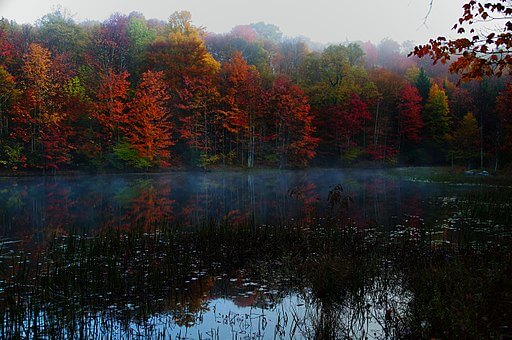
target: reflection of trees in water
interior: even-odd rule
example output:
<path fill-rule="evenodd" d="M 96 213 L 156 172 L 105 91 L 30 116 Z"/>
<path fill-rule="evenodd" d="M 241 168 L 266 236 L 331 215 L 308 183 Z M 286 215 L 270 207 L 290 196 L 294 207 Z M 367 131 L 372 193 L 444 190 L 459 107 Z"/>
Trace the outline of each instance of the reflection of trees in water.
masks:
<path fill-rule="evenodd" d="M 345 268 L 345 278 L 338 277 L 334 286 L 329 288 L 330 295 L 315 290 L 314 285 L 306 297 L 307 306 L 304 321 L 308 320 L 311 326 L 308 330 L 307 338 L 318 339 L 379 338 L 399 338 L 403 331 L 404 325 L 400 318 L 406 317 L 407 305 L 413 297 L 404 288 L 404 284 L 393 274 L 382 272 L 357 277 L 362 271 L 352 268 Z M 328 272 L 321 271 L 329 276 Z"/>
<path fill-rule="evenodd" d="M 119 224 L 128 229 L 135 225 L 141 226 L 147 231 L 157 223 L 171 223 L 174 218 L 173 212 L 175 201 L 171 199 L 171 184 L 167 181 L 158 181 L 146 179 L 136 181 L 135 184 L 125 189 L 117 195 L 122 206 L 127 207 L 119 217 Z"/>
<path fill-rule="evenodd" d="M 48 181 L 36 186 L 14 185 L 2 190 L 0 194 L 2 203 L 0 207 L 2 218 L 2 232 L 4 236 L 19 238 L 23 240 L 26 245 L 31 244 L 35 246 L 43 243 L 50 239 L 55 235 L 62 235 L 67 233 L 69 226 L 73 226 L 76 215 L 74 208 L 76 201 L 72 196 L 72 192 L 69 187 L 60 185 L 52 181 Z"/>
<path fill-rule="evenodd" d="M 174 216 L 173 209 L 175 202 L 171 197 L 171 185 L 167 182 L 148 179 L 135 181 L 117 188 L 105 188 L 106 183 L 100 181 L 99 185 L 80 187 L 57 181 L 47 182 L 34 186 L 16 186 L 0 193 L 3 197 L 0 206 L 3 218 L 2 225 L 5 234 L 12 236 L 32 235 L 36 242 L 43 242 L 54 235 L 59 235 L 77 231 L 85 231 L 92 228 L 128 227 L 135 224 L 142 224 L 148 227 L 157 222 L 171 222 Z"/>
<path fill-rule="evenodd" d="M 353 218 L 357 225 L 362 226 L 389 225 L 391 215 L 396 214 L 396 206 L 393 207 L 392 204 L 397 204 L 399 209 L 400 200 L 395 197 L 397 190 L 397 181 L 377 176 L 372 178 L 367 178 L 357 183 L 351 182 L 347 189 L 349 195 L 353 198 L 355 209 L 352 210 L 353 214 Z"/>
<path fill-rule="evenodd" d="M 34 242 L 42 242 L 53 234 L 63 234 L 76 231 L 87 231 L 93 234 L 95 229 L 107 229 L 113 226 L 127 228 L 132 224 L 144 224 L 148 227 L 156 223 L 176 224 L 184 227 L 202 225 L 214 222 L 220 224 L 284 225 L 293 221 L 313 225 L 330 215 L 327 193 L 334 185 L 342 184 L 345 196 L 353 200 L 343 212 L 343 220 L 349 220 L 362 227 L 391 226 L 398 223 L 406 215 L 408 225 L 421 224 L 430 193 L 427 189 L 384 176 L 379 172 L 375 172 L 375 176 L 363 175 L 343 175 L 342 171 L 319 171 L 232 173 L 208 173 L 194 174 L 186 173 L 163 175 L 108 176 L 25 180 L 20 180 L 19 184 L 10 184 L 0 187 L 0 231 L 10 237 L 31 236 Z M 430 218 L 437 218 L 436 213 L 439 208 L 431 207 Z"/>
<path fill-rule="evenodd" d="M 393 338 L 431 333 L 420 326 L 423 320 L 434 320 L 436 327 L 458 327 L 456 318 L 466 318 L 459 324 L 466 326 L 480 306 L 472 301 L 486 302 L 473 291 L 484 289 L 482 296 L 492 297 L 486 287 L 495 290 L 500 284 L 493 283 L 495 272 L 499 279 L 506 278 L 511 269 L 509 265 L 495 267 L 511 258 L 508 251 L 488 260 L 496 270 L 490 271 L 484 265 L 487 257 L 471 249 L 443 247 L 432 249 L 428 240 L 424 243 L 408 234 L 415 227 L 401 226 L 404 232 L 393 235 L 375 230 L 362 233 L 359 228 L 332 224 L 307 229 L 295 226 L 279 226 L 271 227 L 206 225 L 202 228 L 179 230 L 167 227 L 149 229 L 143 222 L 127 230 L 116 228 L 105 230 L 94 237 L 60 236 L 27 263 L 16 256 L 0 257 L 0 312 L 3 337 L 64 337 L 69 334 L 92 336 L 117 335 L 135 327 L 152 336 L 163 329 L 157 327 L 155 317 L 159 317 L 167 332 L 177 326 L 193 327 L 202 322 L 208 311 L 210 299 L 221 297 L 233 299 L 240 309 L 244 305 L 259 306 L 269 311 L 279 310 L 281 320 L 274 325 L 276 333 L 286 337 L 292 334 L 321 339 L 372 336 Z M 299 293 L 306 306 L 283 311 L 283 297 Z M 452 325 L 437 317 L 435 313 L 447 309 L 455 311 L 454 316 L 446 315 Z M 508 306 L 505 300 L 491 299 L 500 312 L 507 313 L 502 306 Z M 436 301 L 429 301 L 433 286 L 436 290 Z M 492 318 L 485 322 L 478 319 L 478 323 L 497 325 Z M 463 289 L 454 289 L 465 276 Z M 505 292 L 499 296 L 506 297 L 510 289 L 504 284 Z M 471 313 L 463 314 L 466 307 L 471 307 Z M 443 297 L 451 304 L 443 306 Z M 101 328 L 90 328 L 94 325 L 102 324 Z M 485 274 L 483 281 L 477 274 Z M 500 323 L 506 318 L 498 317 Z M 28 323 L 33 327 L 23 328 Z"/>
<path fill-rule="evenodd" d="M 320 199 L 317 192 L 317 187 L 314 183 L 310 182 L 305 179 L 297 185 L 289 189 L 288 193 L 291 198 L 296 200 L 298 206 L 294 210 L 298 212 L 299 216 L 296 217 L 301 219 L 306 223 L 311 223 L 314 217 L 317 217 L 317 210 L 319 203 Z"/>
<path fill-rule="evenodd" d="M 224 279 L 226 289 L 222 293 L 231 296 L 243 293 L 245 298 L 237 301 L 241 304 L 258 301 L 272 290 L 287 292 L 294 289 L 305 290 L 310 284 L 324 307 L 339 294 L 331 290 L 343 287 L 339 285 L 318 287 L 324 282 L 333 283 L 343 276 L 342 284 L 352 284 L 351 269 L 346 269 L 343 275 L 338 275 L 338 267 L 308 260 L 308 254 L 314 254 L 315 249 L 323 254 L 327 249 L 329 254 L 343 244 L 336 241 L 326 242 L 327 232 L 309 236 L 310 241 L 301 246 L 302 236 L 292 229 L 268 229 L 238 228 L 225 230 L 212 226 L 211 229 L 178 233 L 172 230 L 147 230 L 143 223 L 126 231 L 121 229 L 109 230 L 95 237 L 64 236 L 56 239 L 39 255 L 39 263 L 28 262 L 8 279 L 16 285 L 7 284 L 3 289 L 4 301 L 11 301 L 3 310 L 2 315 L 8 316 L 7 335 L 16 335 L 20 330 L 16 320 L 48 320 L 35 328 L 40 332 L 55 331 L 57 336 L 70 332 L 74 334 L 80 330 L 74 327 L 87 328 L 87 317 L 92 315 L 100 319 L 106 317 L 113 318 L 112 322 L 126 325 L 147 320 L 153 315 L 164 312 L 171 316 L 175 325 L 193 325 L 200 313 L 205 310 L 215 282 L 212 278 L 228 273 L 237 273 L 233 281 Z M 317 276 L 309 276 L 313 267 Z M 27 336 L 37 336 L 32 329 Z"/>
<path fill-rule="evenodd" d="M 43 224 L 43 228 L 49 236 L 53 234 L 59 235 L 67 233 L 67 229 L 76 219 L 76 215 L 74 205 L 78 202 L 73 198 L 71 189 L 67 186 L 61 186 L 55 183 L 53 183 L 45 187 L 44 207 L 43 209 L 44 213 Z"/>

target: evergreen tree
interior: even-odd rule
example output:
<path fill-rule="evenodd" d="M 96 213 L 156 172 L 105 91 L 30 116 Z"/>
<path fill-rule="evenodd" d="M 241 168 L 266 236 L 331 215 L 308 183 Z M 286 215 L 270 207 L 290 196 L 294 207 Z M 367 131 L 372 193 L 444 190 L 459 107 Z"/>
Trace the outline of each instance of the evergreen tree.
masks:
<path fill-rule="evenodd" d="M 426 74 L 423 68 L 421 68 L 419 73 L 414 84 L 423 100 L 423 104 L 425 104 L 429 96 L 430 90 L 432 86 L 430 79 Z"/>

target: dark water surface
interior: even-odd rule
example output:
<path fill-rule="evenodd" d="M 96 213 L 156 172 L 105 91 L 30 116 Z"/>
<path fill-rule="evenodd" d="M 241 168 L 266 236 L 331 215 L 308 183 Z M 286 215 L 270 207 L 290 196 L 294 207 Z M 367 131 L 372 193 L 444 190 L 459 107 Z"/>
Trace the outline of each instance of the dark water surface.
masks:
<path fill-rule="evenodd" d="M 388 226 L 408 215 L 419 216 L 431 224 L 452 214 L 454 209 L 445 203 L 460 193 L 475 191 L 475 187 L 428 183 L 419 183 L 387 175 L 387 171 L 375 170 L 327 170 L 287 171 L 268 170 L 250 173 L 238 172 L 201 173 L 194 172 L 136 175 L 107 175 L 70 177 L 0 178 L 0 232 L 3 237 L 12 237 L 32 235 L 36 238 L 54 231 L 93 231 L 107 227 L 128 227 L 136 223 L 149 223 L 163 220 L 183 227 L 200 225 L 207 221 L 237 223 L 269 224 L 273 225 L 287 223 L 292 219 L 325 217 L 329 214 L 328 193 L 336 185 L 341 184 L 345 194 L 352 199 L 345 213 L 361 226 Z"/>
<path fill-rule="evenodd" d="M 417 182 L 396 176 L 385 170 L 322 170 L 233 172 L 109 175 L 39 178 L 0 178 L 0 191 L 1 337 L 44 337 L 224 339 L 323 338 L 363 337 L 380 338 L 437 334 L 434 322 L 415 310 L 413 302 L 423 296 L 415 291 L 411 271 L 391 270 L 394 265 L 403 261 L 402 253 L 444 247 L 450 251 L 474 244 L 487 244 L 510 238 L 510 204 L 502 199 L 511 191 L 507 188 Z"/>

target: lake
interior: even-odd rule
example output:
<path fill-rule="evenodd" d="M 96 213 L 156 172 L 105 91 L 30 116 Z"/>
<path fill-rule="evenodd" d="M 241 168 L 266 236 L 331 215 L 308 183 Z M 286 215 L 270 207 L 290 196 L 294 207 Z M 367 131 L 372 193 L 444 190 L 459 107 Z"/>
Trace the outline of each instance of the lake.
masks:
<path fill-rule="evenodd" d="M 342 184 L 344 194 L 352 199 L 345 213 L 360 226 L 388 226 L 407 216 L 419 216 L 434 224 L 440 219 L 449 217 L 454 212 L 442 201 L 463 193 L 473 191 L 474 187 L 415 182 L 391 176 L 383 170 L 331 170 L 285 171 L 270 170 L 249 173 L 237 172 L 190 173 L 186 172 L 163 174 L 79 176 L 71 177 L 7 178 L 0 179 L 0 230 L 4 237 L 35 235 L 56 231 L 93 231 L 106 227 L 128 227 L 136 223 L 149 223 L 162 220 L 185 227 L 201 225 L 208 221 L 236 223 L 269 224 L 273 225 L 287 223 L 293 219 L 320 217 L 329 215 L 328 192 L 337 185 Z"/>
<path fill-rule="evenodd" d="M 417 310 L 417 304 L 431 305 L 421 300 L 431 295 L 421 283 L 428 271 L 457 268 L 458 261 L 501 261 L 509 255 L 510 223 L 510 188 L 415 181 L 388 170 L 311 169 L 294 171 L 265 170 L 246 172 L 177 172 L 162 174 L 117 174 L 86 176 L 0 178 L 1 332 L 2 337 L 78 337 L 213 339 L 321 338 L 364 337 L 372 338 L 435 335 L 445 326 L 429 319 L 427 311 Z M 480 323 L 468 316 L 467 324 L 452 326 L 462 332 L 441 334 L 473 335 L 473 328 L 481 328 Z M 507 334 L 509 325 L 499 320 L 491 321 L 498 335 Z M 464 264 L 457 273 L 463 275 L 477 267 Z M 437 262 L 442 254 L 449 262 Z"/>

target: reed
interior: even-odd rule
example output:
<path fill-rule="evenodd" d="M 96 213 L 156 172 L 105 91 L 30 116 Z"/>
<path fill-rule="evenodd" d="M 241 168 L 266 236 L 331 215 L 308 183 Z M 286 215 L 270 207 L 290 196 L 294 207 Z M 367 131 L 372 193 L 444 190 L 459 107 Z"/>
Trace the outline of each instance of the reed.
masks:
<path fill-rule="evenodd" d="M 342 208 L 351 202 L 338 190 L 332 215 L 312 225 L 299 221 L 273 226 L 262 226 L 251 224 L 231 224 L 224 221 L 208 221 L 195 228 L 185 228 L 165 222 L 136 224 L 127 229 L 112 227 L 91 235 L 82 231 L 53 237 L 45 248 L 36 253 L 27 253 L 20 244 L 0 240 L 0 337 L 5 338 L 121 338 L 145 337 L 165 338 L 174 334 L 178 337 L 219 338 L 222 331 L 211 328 L 204 334 L 190 328 L 202 322 L 205 315 L 212 312 L 208 297 L 251 293 L 256 297 L 252 303 L 275 316 L 272 333 L 278 338 L 299 337 L 325 339 L 372 337 L 433 337 L 454 338 L 505 337 L 509 335 L 512 288 L 511 284 L 512 264 L 510 241 L 503 234 L 489 233 L 483 243 L 473 236 L 473 220 L 461 218 L 457 228 L 468 231 L 455 245 L 446 243 L 433 244 L 431 227 L 400 224 L 386 229 L 365 229 L 344 218 Z M 301 302 L 289 310 L 282 310 L 284 296 L 298 295 Z M 244 315 L 226 319 L 225 327 L 250 323 Z M 259 316 L 254 319 L 260 333 L 264 330 L 267 317 Z"/>

